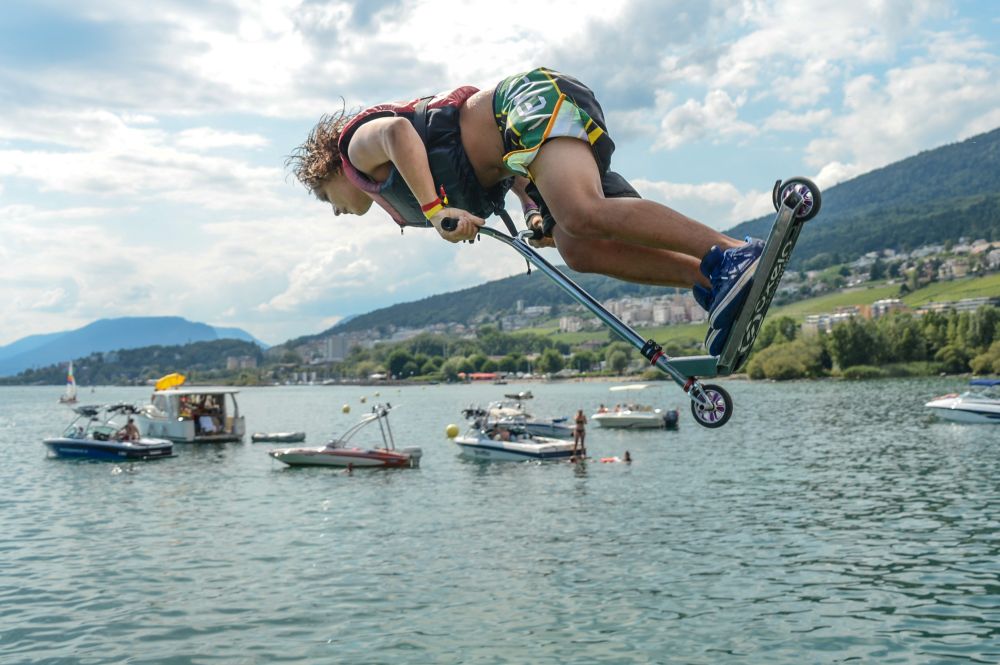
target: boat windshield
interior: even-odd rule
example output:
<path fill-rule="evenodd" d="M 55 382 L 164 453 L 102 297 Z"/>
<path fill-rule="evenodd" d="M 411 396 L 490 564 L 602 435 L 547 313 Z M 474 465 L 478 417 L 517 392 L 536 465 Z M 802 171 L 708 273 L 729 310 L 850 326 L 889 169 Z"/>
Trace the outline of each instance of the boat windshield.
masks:
<path fill-rule="evenodd" d="M 986 386 L 976 386 L 971 389 L 962 393 L 960 397 L 964 399 L 987 400 L 996 400 L 1000 399 L 1000 386 L 992 385 Z"/>

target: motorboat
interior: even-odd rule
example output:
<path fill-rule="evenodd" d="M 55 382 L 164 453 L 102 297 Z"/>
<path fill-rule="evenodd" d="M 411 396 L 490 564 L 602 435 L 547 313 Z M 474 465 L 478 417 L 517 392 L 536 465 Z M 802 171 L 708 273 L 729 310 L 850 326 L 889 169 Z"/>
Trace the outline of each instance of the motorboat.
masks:
<path fill-rule="evenodd" d="M 451 438 L 459 448 L 462 456 L 481 461 L 551 461 L 568 460 L 573 456 L 574 444 L 570 441 L 534 435 L 524 429 L 492 423 L 485 423 L 481 420 L 475 422 L 465 434 Z"/>
<path fill-rule="evenodd" d="M 676 429 L 679 421 L 679 412 L 675 409 L 662 409 L 634 402 L 627 402 L 610 409 L 603 406 L 589 418 L 602 428 L 637 429 Z M 650 386 L 646 384 L 634 384 L 636 385 L 618 386 L 609 389 L 616 392 L 629 392 L 647 390 Z"/>
<path fill-rule="evenodd" d="M 396 448 L 393 435 L 389 425 L 388 416 L 393 407 L 388 403 L 374 405 L 370 413 L 366 414 L 360 421 L 345 431 L 343 435 L 334 438 L 323 447 L 274 449 L 267 452 L 271 457 L 290 466 L 329 466 L 347 468 L 395 468 L 418 467 L 422 456 L 422 448 L 415 447 Z M 383 445 L 370 447 L 358 447 L 351 445 L 350 441 L 357 433 L 372 423 L 378 423 Z"/>
<path fill-rule="evenodd" d="M 972 379 L 969 384 L 971 389 L 960 394 L 950 394 L 935 398 L 924 405 L 940 418 L 956 422 L 974 424 L 1000 424 L 1000 379 Z"/>
<path fill-rule="evenodd" d="M 306 433 L 301 431 L 294 431 L 292 432 L 256 432 L 251 435 L 251 441 L 255 443 L 260 442 L 293 443 L 303 442 L 306 437 Z"/>
<path fill-rule="evenodd" d="M 660 429 L 664 428 L 673 429 L 677 427 L 679 415 L 677 410 L 665 410 L 642 405 L 627 404 L 615 411 L 598 412 L 591 416 L 591 420 L 604 428 L 635 429 Z"/>
<path fill-rule="evenodd" d="M 210 442 L 217 443 L 242 441 L 245 434 L 245 418 L 240 414 L 236 397 L 238 389 L 223 387 L 183 387 L 184 375 L 172 374 L 164 377 L 157 382 L 149 404 L 143 406 L 135 418 L 143 435 L 168 439 L 175 442 L 196 443 Z"/>
<path fill-rule="evenodd" d="M 77 394 L 78 390 L 73 371 L 73 363 L 71 360 L 68 366 L 66 387 L 63 395 L 59 399 L 59 403 L 69 404 L 73 404 L 77 403 Z"/>
<path fill-rule="evenodd" d="M 558 438 L 573 438 L 573 428 L 566 424 L 567 418 L 543 418 L 534 416 L 527 412 L 519 400 L 506 399 L 492 402 L 485 407 L 471 406 L 462 410 L 462 415 L 468 420 L 480 420 L 494 424 L 500 424 L 527 430 L 531 435 Z"/>
<path fill-rule="evenodd" d="M 122 403 L 108 406 L 90 405 L 74 407 L 76 416 L 60 437 L 46 438 L 43 443 L 54 456 L 63 458 L 90 459 L 114 461 L 140 461 L 166 458 L 173 456 L 173 444 L 166 440 L 138 436 L 138 429 L 133 427 L 130 433 L 128 425 L 134 418 L 138 410 L 131 404 Z"/>

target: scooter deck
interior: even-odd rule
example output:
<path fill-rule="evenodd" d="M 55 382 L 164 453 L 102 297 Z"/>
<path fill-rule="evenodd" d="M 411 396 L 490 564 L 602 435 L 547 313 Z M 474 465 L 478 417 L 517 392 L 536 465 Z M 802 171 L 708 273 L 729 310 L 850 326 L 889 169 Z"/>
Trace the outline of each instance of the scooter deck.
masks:
<path fill-rule="evenodd" d="M 750 291 L 734 323 L 729 336 L 718 359 L 717 375 L 727 375 L 739 370 L 748 358 L 789 260 L 804 222 L 796 217 L 796 213 L 803 202 L 801 195 L 793 191 L 782 202 L 756 269 Z"/>

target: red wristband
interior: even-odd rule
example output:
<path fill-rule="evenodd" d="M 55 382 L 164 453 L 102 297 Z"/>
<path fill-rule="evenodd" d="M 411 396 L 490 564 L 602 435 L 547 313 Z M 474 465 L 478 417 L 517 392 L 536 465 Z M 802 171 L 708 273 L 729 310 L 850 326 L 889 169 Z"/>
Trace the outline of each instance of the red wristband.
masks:
<path fill-rule="evenodd" d="M 436 198 L 427 204 L 421 205 L 421 209 L 426 219 L 430 220 L 436 213 L 443 209 L 443 206 L 440 198 Z"/>

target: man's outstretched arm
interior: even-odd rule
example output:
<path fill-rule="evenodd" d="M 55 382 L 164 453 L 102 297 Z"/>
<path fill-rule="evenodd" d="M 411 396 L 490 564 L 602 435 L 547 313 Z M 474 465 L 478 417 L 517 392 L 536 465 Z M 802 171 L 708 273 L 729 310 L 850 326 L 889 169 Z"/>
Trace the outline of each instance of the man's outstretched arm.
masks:
<path fill-rule="evenodd" d="M 363 124 L 351 139 L 348 156 L 352 164 L 361 171 L 376 178 L 389 164 L 394 165 L 419 203 L 424 209 L 428 219 L 442 237 L 452 242 L 475 239 L 478 227 L 483 225 L 483 220 L 463 210 L 442 205 L 438 207 L 439 195 L 435 188 L 425 146 L 410 122 L 406 118 L 392 117 L 375 119 Z M 441 221 L 448 216 L 460 220 L 455 231 L 444 231 L 441 227 Z"/>

